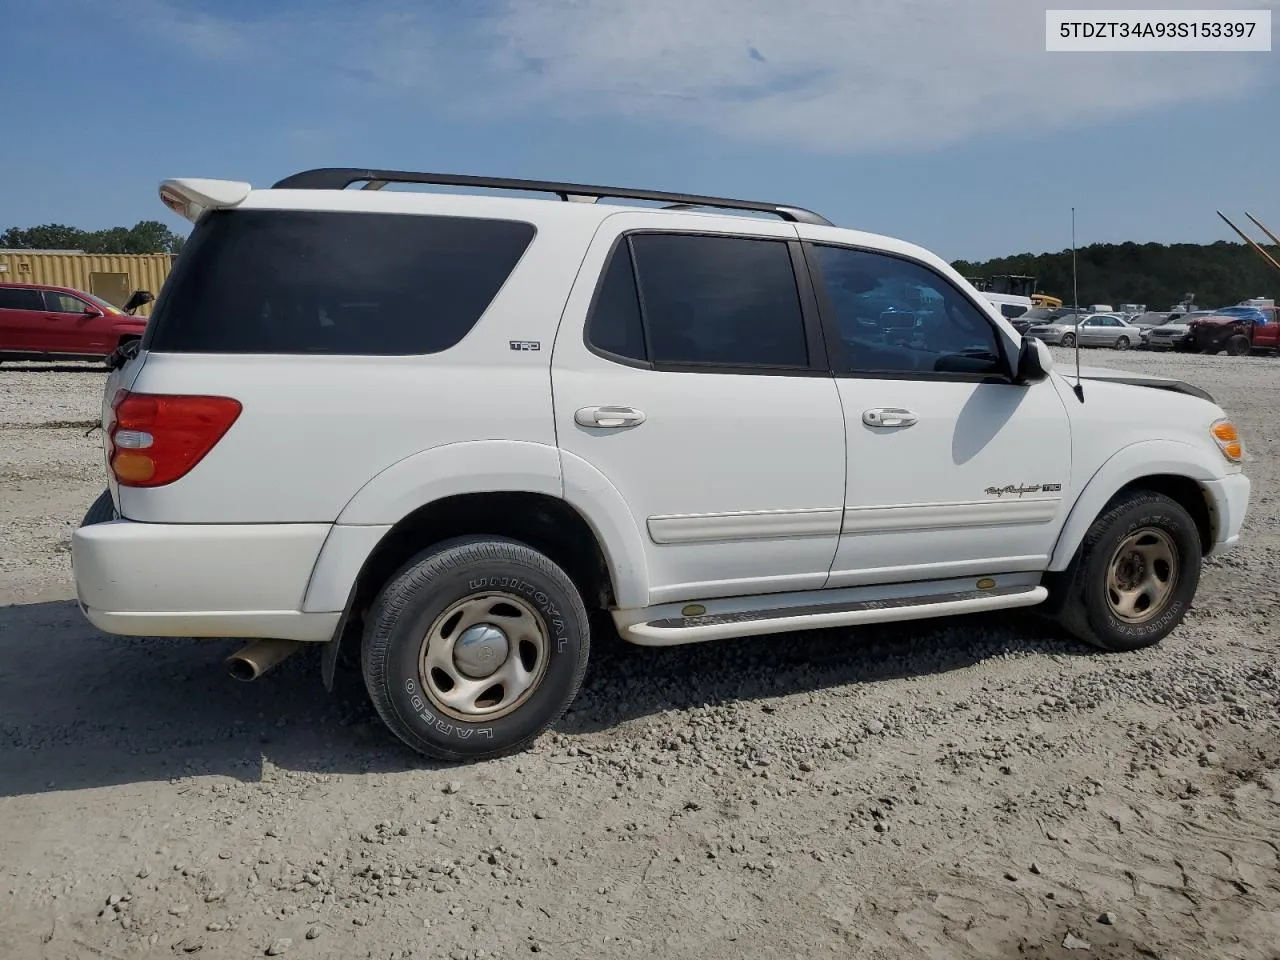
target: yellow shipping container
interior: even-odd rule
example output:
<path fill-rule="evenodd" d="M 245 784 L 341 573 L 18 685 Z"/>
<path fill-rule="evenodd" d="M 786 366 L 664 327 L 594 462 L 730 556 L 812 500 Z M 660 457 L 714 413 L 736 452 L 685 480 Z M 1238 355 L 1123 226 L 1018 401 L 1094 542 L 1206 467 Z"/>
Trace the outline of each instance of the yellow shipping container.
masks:
<path fill-rule="evenodd" d="M 89 293 L 121 307 L 135 290 L 147 290 L 157 297 L 172 266 L 173 254 L 90 254 L 68 251 L 0 250 L 0 283 L 28 283 L 70 287 Z M 149 316 L 152 304 L 148 304 L 137 311 L 138 316 Z"/>

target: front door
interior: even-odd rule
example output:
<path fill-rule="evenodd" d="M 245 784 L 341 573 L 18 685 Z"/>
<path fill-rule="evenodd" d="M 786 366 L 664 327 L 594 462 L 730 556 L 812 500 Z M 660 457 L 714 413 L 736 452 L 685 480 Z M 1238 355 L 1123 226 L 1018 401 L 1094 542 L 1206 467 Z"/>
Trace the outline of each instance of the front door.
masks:
<path fill-rule="evenodd" d="M 55 291 L 45 291 L 44 295 L 48 311 L 46 319 L 50 352 L 93 355 L 108 353 L 107 325 L 97 307 L 93 307 L 86 301 L 69 294 Z"/>
<path fill-rule="evenodd" d="M 573 475 L 598 477 L 619 492 L 643 543 L 651 603 L 822 588 L 836 550 L 844 499 L 845 425 L 835 382 L 827 366 L 816 309 L 795 230 L 783 223 L 701 215 L 670 215 L 671 228 L 653 231 L 653 216 L 619 212 L 605 221 L 586 257 L 555 342 L 552 364 L 555 417 L 567 487 Z"/>
<path fill-rule="evenodd" d="M 1070 487 L 1071 443 L 1068 413 L 1052 381 L 1017 386 L 1010 380 L 993 320 L 936 268 L 908 257 L 816 242 L 806 247 L 817 282 L 848 430 L 847 484 L 842 536 L 828 586 L 955 578 L 1044 569 L 1067 507 L 1061 492 Z M 886 311 L 915 313 L 915 336 L 907 343 L 875 324 Z"/>

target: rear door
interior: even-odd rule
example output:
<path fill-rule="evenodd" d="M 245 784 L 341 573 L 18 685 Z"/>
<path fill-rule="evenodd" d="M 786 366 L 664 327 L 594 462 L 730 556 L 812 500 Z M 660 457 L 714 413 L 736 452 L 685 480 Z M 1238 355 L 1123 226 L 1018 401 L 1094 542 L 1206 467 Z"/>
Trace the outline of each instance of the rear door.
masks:
<path fill-rule="evenodd" d="M 793 228 L 785 224 L 728 217 L 663 215 L 660 230 L 653 215 L 622 213 L 605 220 L 584 261 L 556 340 L 552 361 L 556 427 L 567 485 L 582 476 L 601 477 L 622 495 L 644 545 L 652 603 L 822 588 L 838 544 L 844 492 L 845 426 L 839 398 L 826 358 L 811 287 Z"/>
<path fill-rule="evenodd" d="M 45 305 L 40 290 L 27 288 L 0 288 L 0 351 L 27 351 L 36 352 L 49 350 L 44 344 Z"/>

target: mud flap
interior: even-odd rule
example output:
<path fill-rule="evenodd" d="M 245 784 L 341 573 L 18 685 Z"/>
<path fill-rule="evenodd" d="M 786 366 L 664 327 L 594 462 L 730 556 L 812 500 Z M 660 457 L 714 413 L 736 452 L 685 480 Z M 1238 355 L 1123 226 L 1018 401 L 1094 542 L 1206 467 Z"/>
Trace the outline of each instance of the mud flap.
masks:
<path fill-rule="evenodd" d="M 330 640 L 326 642 L 322 655 L 321 663 L 323 684 L 327 692 L 332 693 L 341 643 L 348 626 L 354 606 L 358 581 L 357 577 L 357 583 L 353 584 L 340 619 Z"/>

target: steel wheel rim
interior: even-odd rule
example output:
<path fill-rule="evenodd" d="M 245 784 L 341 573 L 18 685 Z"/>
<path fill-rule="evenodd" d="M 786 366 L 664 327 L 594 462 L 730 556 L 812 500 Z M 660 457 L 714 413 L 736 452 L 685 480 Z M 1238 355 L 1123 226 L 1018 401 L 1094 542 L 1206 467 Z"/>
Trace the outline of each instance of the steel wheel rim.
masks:
<path fill-rule="evenodd" d="M 1169 533 L 1153 527 L 1144 527 L 1129 534 L 1116 548 L 1109 563 L 1106 587 L 1108 603 L 1113 614 L 1122 621 L 1135 624 L 1144 623 L 1157 616 L 1166 608 L 1178 582 L 1180 569 L 1177 549 Z"/>
<path fill-rule="evenodd" d="M 505 592 L 476 593 L 452 604 L 433 623 L 422 642 L 419 657 L 419 680 L 423 691 L 439 711 L 460 721 L 472 722 L 502 718 L 522 706 L 536 690 L 546 675 L 550 646 L 542 618 L 524 599 Z"/>

